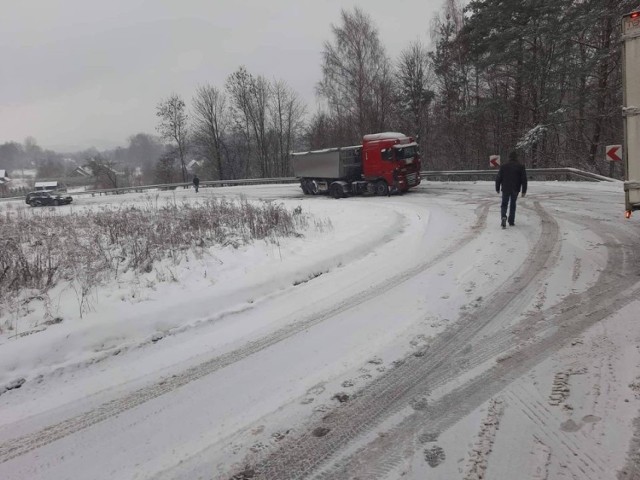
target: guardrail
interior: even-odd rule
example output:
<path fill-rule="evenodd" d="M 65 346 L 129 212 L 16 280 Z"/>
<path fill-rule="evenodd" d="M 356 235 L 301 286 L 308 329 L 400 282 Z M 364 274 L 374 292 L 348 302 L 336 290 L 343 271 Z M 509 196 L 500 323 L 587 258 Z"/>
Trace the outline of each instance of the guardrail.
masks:
<path fill-rule="evenodd" d="M 533 178 L 542 176 L 546 177 L 553 176 L 559 176 L 576 177 L 582 180 L 597 181 L 618 182 L 619 180 L 589 172 L 567 167 L 568 168 L 549 168 L 527 169 L 527 174 L 529 178 Z M 494 170 L 462 170 L 440 171 L 425 171 L 421 172 L 421 177 L 431 179 L 445 177 L 490 177 L 495 178 L 497 171 L 495 168 Z"/>
<path fill-rule="evenodd" d="M 162 184 L 139 186 L 125 187 L 109 189 L 94 190 L 90 190 L 79 192 L 70 192 L 74 195 L 88 195 L 119 194 L 131 192 L 141 192 L 147 190 L 174 190 L 180 188 L 188 188 L 194 185 L 190 182 L 185 182 L 181 183 Z M 280 178 L 266 178 L 244 179 L 205 181 L 200 181 L 199 188 L 247 185 L 274 184 L 279 184 L 290 183 L 300 181 L 294 177 L 282 177 Z"/>
<path fill-rule="evenodd" d="M 93 190 L 70 192 L 73 196 L 88 195 L 106 195 L 136 192 L 140 193 L 149 190 L 174 190 L 180 188 L 187 188 L 192 186 L 191 182 L 161 184 Z M 560 176 L 575 177 L 582 180 L 616 182 L 620 180 L 572 168 L 540 168 L 538 169 L 527 169 L 527 173 L 530 178 L 541 176 Z M 295 177 L 281 177 L 277 178 L 262 178 L 204 181 L 200 181 L 200 188 L 249 185 L 277 184 L 296 183 L 300 180 Z M 448 171 L 424 171 L 420 172 L 421 177 L 428 179 L 449 178 L 453 177 L 469 179 L 495 177 L 497 170 L 452 170 Z M 25 196 L 0 198 L 0 200 L 24 200 Z"/>
<path fill-rule="evenodd" d="M 95 196 L 130 193 L 130 192 L 139 193 L 150 190 L 175 190 L 179 188 L 188 188 L 194 185 L 190 182 L 184 182 L 182 183 L 160 184 L 102 189 L 69 192 L 70 195 L 75 196 L 88 195 Z M 199 184 L 200 188 L 248 185 L 296 183 L 300 179 L 293 177 L 282 177 L 280 178 L 264 178 L 203 181 Z M 20 200 L 25 198 L 25 196 L 11 197 L 0 198 L 0 200 Z"/>

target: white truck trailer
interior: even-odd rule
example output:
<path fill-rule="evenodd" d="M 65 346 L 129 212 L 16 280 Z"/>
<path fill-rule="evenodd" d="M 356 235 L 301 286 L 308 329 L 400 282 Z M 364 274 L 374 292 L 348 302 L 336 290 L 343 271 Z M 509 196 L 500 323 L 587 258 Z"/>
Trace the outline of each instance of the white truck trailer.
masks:
<path fill-rule="evenodd" d="M 623 16 L 622 23 L 623 44 L 622 48 L 624 137 L 623 154 L 625 166 L 625 184 L 624 182 L 626 216 L 630 218 L 632 211 L 640 209 L 640 9 Z"/>

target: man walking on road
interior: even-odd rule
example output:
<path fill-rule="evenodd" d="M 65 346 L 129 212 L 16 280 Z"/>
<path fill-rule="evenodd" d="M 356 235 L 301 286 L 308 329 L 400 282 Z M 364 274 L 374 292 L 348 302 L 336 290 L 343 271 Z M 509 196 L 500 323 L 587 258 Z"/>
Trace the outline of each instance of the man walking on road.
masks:
<path fill-rule="evenodd" d="M 501 166 L 495 181 L 496 191 L 498 193 L 502 192 L 501 215 L 501 224 L 502 228 L 506 228 L 507 219 L 510 226 L 515 226 L 516 201 L 519 193 L 522 191 L 522 197 L 525 197 L 527 190 L 527 179 L 526 168 L 518 162 L 517 153 L 513 150 L 509 155 L 509 162 Z M 507 207 L 509 210 L 509 214 L 507 218 Z"/>
<path fill-rule="evenodd" d="M 195 190 L 196 193 L 198 193 L 200 180 L 199 179 L 197 175 L 193 177 L 193 183 Z"/>

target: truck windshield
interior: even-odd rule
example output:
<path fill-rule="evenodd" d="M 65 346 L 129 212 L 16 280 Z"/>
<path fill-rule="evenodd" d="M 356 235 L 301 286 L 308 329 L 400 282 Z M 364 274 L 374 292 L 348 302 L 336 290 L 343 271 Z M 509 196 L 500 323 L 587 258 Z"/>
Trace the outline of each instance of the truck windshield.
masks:
<path fill-rule="evenodd" d="M 382 160 L 388 161 L 392 161 L 393 159 L 393 152 L 391 148 L 386 148 L 381 150 L 381 156 Z"/>
<path fill-rule="evenodd" d="M 401 147 L 402 148 L 395 147 L 395 154 L 396 160 L 402 160 L 412 158 L 416 156 L 418 152 L 417 148 L 414 144 L 413 146 Z"/>

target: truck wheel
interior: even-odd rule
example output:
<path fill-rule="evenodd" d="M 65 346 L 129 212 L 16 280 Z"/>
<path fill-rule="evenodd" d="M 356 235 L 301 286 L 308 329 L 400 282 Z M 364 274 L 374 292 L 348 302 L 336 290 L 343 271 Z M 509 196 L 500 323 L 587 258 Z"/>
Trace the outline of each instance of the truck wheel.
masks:
<path fill-rule="evenodd" d="M 374 185 L 374 189 L 375 195 L 380 196 L 387 196 L 389 192 L 389 188 L 386 182 L 387 181 L 381 180 L 377 180 Z"/>
<path fill-rule="evenodd" d="M 337 183 L 333 183 L 330 187 L 329 192 L 331 196 L 335 199 L 343 198 L 344 194 L 344 193 L 341 185 Z"/>
<path fill-rule="evenodd" d="M 307 178 L 306 183 L 306 187 L 309 195 L 316 195 L 318 194 L 318 190 L 317 185 L 313 180 Z"/>
<path fill-rule="evenodd" d="M 300 185 L 302 190 L 305 195 L 310 195 L 311 193 L 308 189 L 306 180 L 302 180 Z"/>

